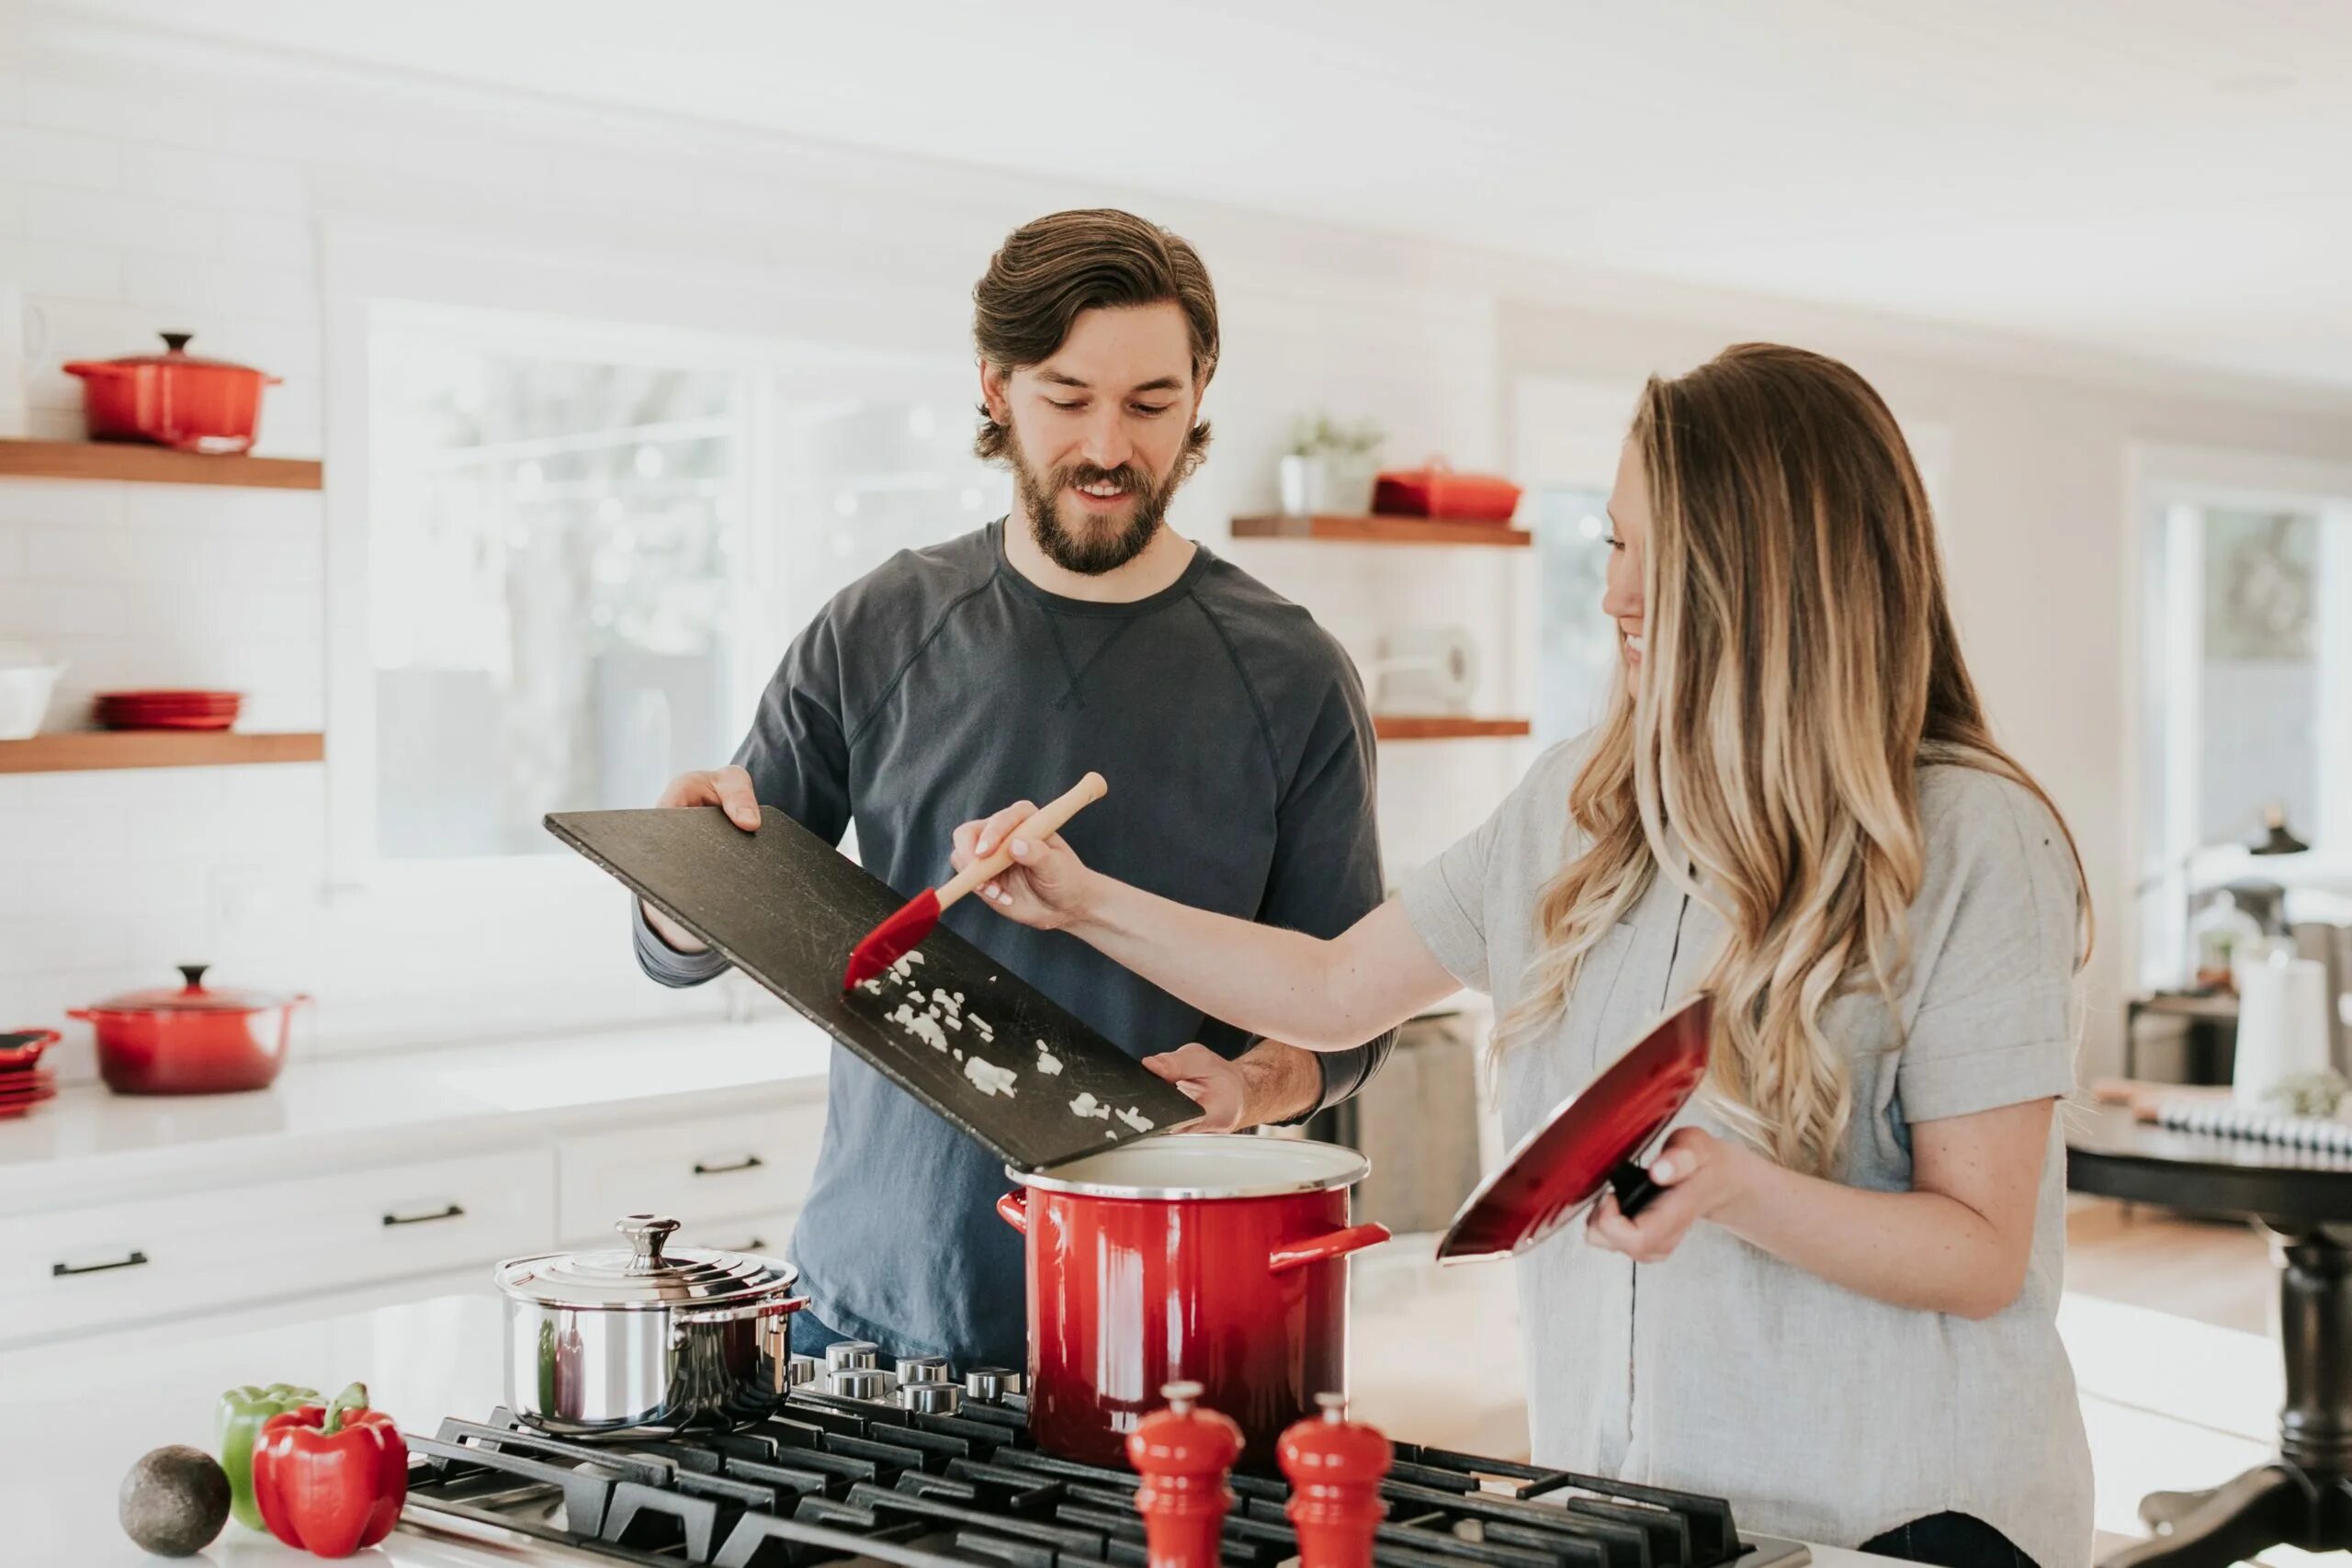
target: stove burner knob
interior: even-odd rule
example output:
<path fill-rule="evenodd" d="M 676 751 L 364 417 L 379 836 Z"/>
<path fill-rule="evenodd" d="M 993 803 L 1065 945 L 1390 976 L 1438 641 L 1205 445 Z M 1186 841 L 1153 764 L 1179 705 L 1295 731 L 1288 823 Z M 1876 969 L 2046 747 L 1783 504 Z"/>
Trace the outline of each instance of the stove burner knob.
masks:
<path fill-rule="evenodd" d="M 844 1369 L 832 1371 L 829 1377 L 830 1393 L 839 1397 L 871 1402 L 887 1402 L 891 1395 L 894 1380 L 888 1373 L 871 1369 Z"/>
<path fill-rule="evenodd" d="M 797 1389 L 820 1382 L 827 1370 L 824 1362 L 818 1357 L 795 1354 L 784 1364 L 787 1389 Z"/>
<path fill-rule="evenodd" d="M 1025 1378 L 1023 1372 L 1001 1368 L 981 1367 L 969 1370 L 965 1375 L 965 1390 L 969 1397 L 981 1402 L 1000 1402 L 1009 1395 L 1018 1395 L 1025 1391 Z"/>
<path fill-rule="evenodd" d="M 899 1392 L 899 1403 L 903 1409 L 918 1414 L 953 1416 L 960 1411 L 963 1391 L 957 1384 L 943 1381 L 902 1382 Z"/>
<path fill-rule="evenodd" d="M 825 1362 L 829 1371 L 877 1369 L 879 1362 L 879 1347 L 872 1342 L 843 1340 L 826 1347 Z"/>
<path fill-rule="evenodd" d="M 897 1375 L 901 1385 L 923 1383 L 945 1383 L 951 1381 L 949 1361 L 944 1356 L 902 1357 L 896 1361 Z"/>

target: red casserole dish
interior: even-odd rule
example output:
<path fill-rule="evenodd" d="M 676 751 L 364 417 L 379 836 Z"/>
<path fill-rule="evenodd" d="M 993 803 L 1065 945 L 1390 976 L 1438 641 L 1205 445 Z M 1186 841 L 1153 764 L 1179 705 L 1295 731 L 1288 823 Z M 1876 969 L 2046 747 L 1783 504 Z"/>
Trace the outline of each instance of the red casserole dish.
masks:
<path fill-rule="evenodd" d="M 1513 517 L 1522 491 L 1516 484 L 1497 476 L 1458 473 L 1440 459 L 1433 459 L 1421 469 L 1384 471 L 1377 476 L 1373 504 L 1374 513 L 1480 523 L 1505 523 Z"/>
<path fill-rule="evenodd" d="M 191 333 L 163 333 L 166 352 L 101 361 L 70 361 L 62 369 L 83 379 L 86 427 L 91 439 L 152 442 L 190 453 L 232 454 L 246 452 L 256 439 L 263 389 L 280 380 L 254 367 L 190 355 L 185 351 Z"/>
<path fill-rule="evenodd" d="M 304 995 L 283 996 L 208 988 L 201 983 L 207 965 L 182 965 L 186 985 L 128 993 L 85 1009 L 69 1010 L 69 1016 L 93 1024 L 100 1075 L 111 1089 L 125 1094 L 186 1094 L 243 1091 L 265 1088 L 274 1080 L 283 1064 L 293 1010 L 311 1000 Z"/>

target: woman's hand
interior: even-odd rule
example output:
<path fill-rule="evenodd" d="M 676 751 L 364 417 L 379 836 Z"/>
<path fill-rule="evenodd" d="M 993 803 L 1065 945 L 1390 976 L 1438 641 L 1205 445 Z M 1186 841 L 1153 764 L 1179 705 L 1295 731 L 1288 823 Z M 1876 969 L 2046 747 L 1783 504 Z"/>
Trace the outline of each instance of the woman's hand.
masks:
<path fill-rule="evenodd" d="M 1684 1127 L 1672 1133 L 1647 1172 L 1663 1190 L 1629 1220 L 1620 1210 L 1613 1191 L 1605 1191 L 1589 1213 L 1587 1224 L 1588 1240 L 1598 1247 L 1624 1254 L 1638 1262 L 1658 1262 L 1671 1255 L 1695 1222 L 1713 1215 L 1746 1193 L 1759 1156 L 1747 1147 L 1722 1140 L 1696 1127 Z"/>
<path fill-rule="evenodd" d="M 1016 863 L 977 891 L 998 912 L 1023 925 L 1047 931 L 1062 929 L 1082 919 L 1096 879 L 1057 832 L 1035 841 L 1016 836 L 1011 847 Z M 986 859 L 1039 807 L 1023 800 L 1001 809 L 988 818 L 961 825 L 954 831 L 951 865 L 959 873 L 977 861 Z"/>

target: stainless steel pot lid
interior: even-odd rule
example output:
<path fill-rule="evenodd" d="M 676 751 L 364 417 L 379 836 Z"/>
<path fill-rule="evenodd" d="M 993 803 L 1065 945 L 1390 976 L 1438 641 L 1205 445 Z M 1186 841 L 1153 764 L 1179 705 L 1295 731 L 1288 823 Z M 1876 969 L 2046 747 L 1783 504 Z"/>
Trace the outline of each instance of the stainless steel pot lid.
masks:
<path fill-rule="evenodd" d="M 670 1252 L 665 1244 L 680 1224 L 674 1218 L 636 1213 L 618 1220 L 614 1227 L 629 1240 L 628 1248 L 540 1255 L 501 1263 L 495 1274 L 499 1288 L 511 1298 L 558 1307 L 649 1310 L 682 1307 L 694 1312 L 757 1305 L 790 1292 L 798 1272 L 789 1264 L 761 1257 L 692 1247 Z"/>
<path fill-rule="evenodd" d="M 1038 1171 L 1006 1170 L 1012 1180 L 1038 1190 L 1090 1196 L 1146 1200 L 1210 1200 L 1276 1197 L 1352 1186 L 1369 1173 L 1369 1161 L 1354 1149 L 1308 1140 L 1240 1134 L 1175 1134 L 1150 1137 Z"/>

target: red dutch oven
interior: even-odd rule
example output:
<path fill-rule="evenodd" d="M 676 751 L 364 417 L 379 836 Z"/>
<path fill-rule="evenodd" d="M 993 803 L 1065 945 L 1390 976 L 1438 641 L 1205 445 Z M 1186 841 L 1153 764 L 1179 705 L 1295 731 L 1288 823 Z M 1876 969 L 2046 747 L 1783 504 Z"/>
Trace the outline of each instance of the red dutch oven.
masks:
<path fill-rule="evenodd" d="M 230 455 L 247 451 L 255 441 L 263 389 L 280 380 L 252 367 L 189 355 L 186 351 L 190 333 L 163 333 L 167 352 L 107 360 L 67 362 L 62 369 L 83 379 L 86 424 L 92 439 L 146 441 L 192 452 Z"/>
<path fill-rule="evenodd" d="M 303 995 L 281 996 L 209 988 L 201 983 L 207 965 L 181 965 L 186 986 L 127 993 L 68 1014 L 94 1026 L 100 1075 L 110 1089 L 125 1094 L 193 1094 L 258 1089 L 271 1084 L 283 1064 L 293 1010 L 311 998 Z"/>
<path fill-rule="evenodd" d="M 1182 1381 L 1202 1384 L 1201 1402 L 1239 1424 L 1246 1464 L 1270 1466 L 1282 1430 L 1316 1409 L 1316 1394 L 1345 1388 L 1348 1255 L 1389 1238 L 1379 1224 L 1350 1224 L 1350 1189 L 1368 1172 L 1368 1162 L 1354 1150 L 1308 1141 L 1246 1135 L 1177 1135 L 1150 1138 L 1038 1172 L 1007 1171 L 1026 1190 L 999 1199 L 998 1213 L 1025 1237 L 1031 1431 L 1046 1450 L 1083 1462 L 1116 1466 L 1125 1458 L 1125 1437 L 1159 1405 L 1162 1385 Z"/>

